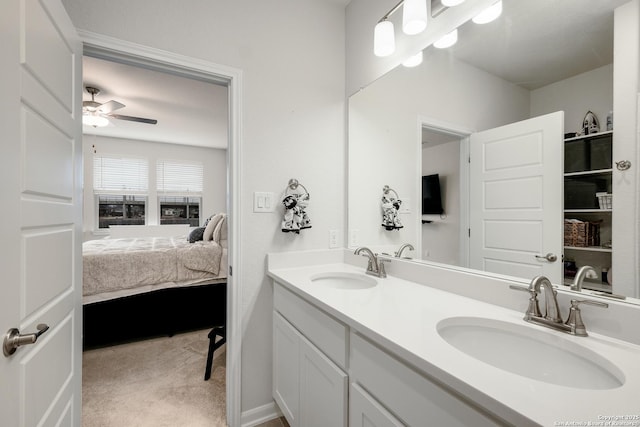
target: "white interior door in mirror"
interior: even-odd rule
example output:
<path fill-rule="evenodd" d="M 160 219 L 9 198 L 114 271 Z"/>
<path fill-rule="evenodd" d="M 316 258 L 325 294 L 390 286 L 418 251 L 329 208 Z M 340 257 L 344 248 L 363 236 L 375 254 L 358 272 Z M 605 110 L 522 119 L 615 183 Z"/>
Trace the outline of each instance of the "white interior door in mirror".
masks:
<path fill-rule="evenodd" d="M 546 275 L 555 285 L 562 282 L 563 215 L 558 206 L 563 206 L 563 112 L 558 112 L 472 134 L 470 140 L 470 234 L 469 251 L 470 267 L 496 273 L 525 278 L 532 278 L 538 275 Z M 542 257 L 553 253 L 558 259 L 552 262 Z"/>

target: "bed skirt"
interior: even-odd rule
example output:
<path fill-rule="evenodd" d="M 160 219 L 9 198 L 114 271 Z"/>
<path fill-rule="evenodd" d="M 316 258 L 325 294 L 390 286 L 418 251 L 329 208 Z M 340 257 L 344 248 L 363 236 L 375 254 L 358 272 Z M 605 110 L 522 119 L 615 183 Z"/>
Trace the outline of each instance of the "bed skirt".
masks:
<path fill-rule="evenodd" d="M 226 283 L 209 284 L 175 288 L 162 289 L 146 293 L 83 305 L 83 349 L 88 349 L 113 345 L 161 336 L 171 336 L 177 333 L 209 328 L 226 324 Z"/>

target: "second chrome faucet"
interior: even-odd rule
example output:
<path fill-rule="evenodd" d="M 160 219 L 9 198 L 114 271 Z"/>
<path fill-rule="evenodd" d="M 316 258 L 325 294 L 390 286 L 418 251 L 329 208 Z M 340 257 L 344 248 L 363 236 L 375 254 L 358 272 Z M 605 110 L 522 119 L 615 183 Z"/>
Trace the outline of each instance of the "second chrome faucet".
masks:
<path fill-rule="evenodd" d="M 544 276 L 537 276 L 531 282 L 528 288 L 524 288 L 513 285 L 509 288 L 522 291 L 528 291 L 530 295 L 528 308 L 525 313 L 524 320 L 531 323 L 537 324 L 574 335 L 579 336 L 587 336 L 586 328 L 583 322 L 579 306 L 581 304 L 586 304 L 606 308 L 608 304 L 596 301 L 588 300 L 578 300 L 572 299 L 569 315 L 565 323 L 562 320 L 556 295 L 557 293 L 550 281 Z M 539 306 L 538 297 L 541 291 L 544 292 L 544 307 L 545 311 L 543 316 Z"/>

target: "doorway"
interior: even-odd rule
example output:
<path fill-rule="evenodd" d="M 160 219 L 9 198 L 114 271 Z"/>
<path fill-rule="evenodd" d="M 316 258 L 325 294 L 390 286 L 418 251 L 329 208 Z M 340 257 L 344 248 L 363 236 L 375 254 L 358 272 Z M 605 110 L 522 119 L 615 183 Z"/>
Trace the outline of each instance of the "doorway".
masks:
<path fill-rule="evenodd" d="M 241 152 L 241 130 L 240 121 L 242 83 L 240 70 L 222 66 L 204 61 L 101 36 L 91 33 L 78 32 L 84 44 L 84 55 L 163 72 L 220 85 L 225 85 L 228 89 L 228 142 L 226 162 L 227 178 L 226 210 L 228 217 L 228 260 L 229 270 L 227 280 L 227 341 L 226 360 L 234 363 L 227 363 L 226 376 L 226 418 L 229 426 L 239 425 L 240 415 L 240 356 L 241 342 L 239 334 L 240 327 L 239 290 L 234 284 L 235 278 L 240 276 L 242 269 L 239 253 L 240 232 L 239 225 L 240 200 L 238 196 L 240 188 Z"/>

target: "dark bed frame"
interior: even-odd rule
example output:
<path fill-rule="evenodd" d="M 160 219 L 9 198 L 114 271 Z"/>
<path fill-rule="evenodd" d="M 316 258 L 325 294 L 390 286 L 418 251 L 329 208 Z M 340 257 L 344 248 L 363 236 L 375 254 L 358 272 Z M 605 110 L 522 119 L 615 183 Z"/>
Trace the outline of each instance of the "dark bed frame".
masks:
<path fill-rule="evenodd" d="M 226 283 L 215 283 L 210 284 L 166 289 L 83 305 L 83 346 L 84 350 L 163 336 L 172 336 L 177 333 L 222 326 L 226 324 Z"/>

